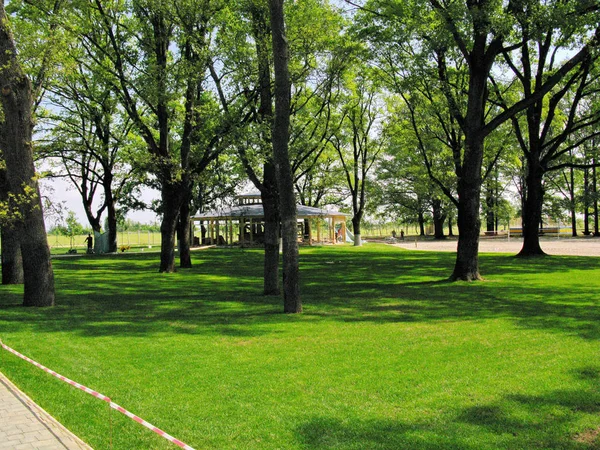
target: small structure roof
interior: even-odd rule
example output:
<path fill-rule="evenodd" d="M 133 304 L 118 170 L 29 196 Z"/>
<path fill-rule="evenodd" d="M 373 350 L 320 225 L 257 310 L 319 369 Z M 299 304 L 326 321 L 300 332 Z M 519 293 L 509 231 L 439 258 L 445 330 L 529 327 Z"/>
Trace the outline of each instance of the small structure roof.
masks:
<path fill-rule="evenodd" d="M 191 220 L 236 220 L 242 218 L 264 218 L 264 210 L 262 204 L 248 204 L 215 210 L 193 216 Z M 301 205 L 297 205 L 297 218 L 301 219 L 318 217 L 323 218 L 333 217 L 342 219 L 351 215 L 338 211 L 331 211 L 324 209 Z"/>

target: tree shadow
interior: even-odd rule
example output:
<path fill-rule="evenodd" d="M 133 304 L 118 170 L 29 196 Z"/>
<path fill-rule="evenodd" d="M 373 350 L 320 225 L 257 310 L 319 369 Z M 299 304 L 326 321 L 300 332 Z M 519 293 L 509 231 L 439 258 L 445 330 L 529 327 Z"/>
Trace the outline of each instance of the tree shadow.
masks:
<path fill-rule="evenodd" d="M 0 287 L 3 329 L 16 332 L 24 326 L 39 331 L 69 331 L 91 336 L 110 335 L 146 335 L 156 333 L 209 334 L 250 337 L 277 332 L 278 325 L 298 321 L 321 321 L 392 323 L 397 322 L 432 322 L 444 320 L 478 320 L 490 318 L 508 318 L 523 327 L 575 334 L 586 339 L 600 339 L 600 314 L 595 277 L 585 277 L 585 283 L 569 283 L 567 289 L 553 276 L 546 278 L 551 283 L 528 282 L 530 276 L 547 275 L 567 276 L 600 269 L 600 258 L 566 257 L 551 257 L 551 261 L 519 263 L 509 255 L 481 255 L 481 264 L 488 281 L 474 283 L 448 282 L 447 277 L 454 258 L 453 254 L 409 251 L 384 246 L 307 248 L 301 255 L 301 289 L 305 312 L 302 316 L 284 315 L 280 296 L 262 296 L 262 250 L 215 249 L 194 253 L 194 267 L 174 274 L 156 273 L 156 255 L 143 254 L 56 260 L 57 307 L 44 309 L 22 309 L 16 307 L 21 301 L 18 287 Z"/>

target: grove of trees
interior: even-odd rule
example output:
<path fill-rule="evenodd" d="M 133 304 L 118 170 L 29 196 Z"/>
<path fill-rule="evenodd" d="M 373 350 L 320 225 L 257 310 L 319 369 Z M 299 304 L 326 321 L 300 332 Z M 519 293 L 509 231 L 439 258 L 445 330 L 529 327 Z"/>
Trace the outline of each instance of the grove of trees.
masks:
<path fill-rule="evenodd" d="M 142 207 L 138 193 L 145 185 L 160 190 L 160 200 L 154 207 L 161 218 L 162 244 L 158 271 L 175 272 L 175 245 L 179 239 L 179 266 L 191 267 L 189 219 L 194 212 L 208 208 L 216 200 L 252 186 L 260 192 L 265 210 L 264 294 L 284 294 L 284 312 L 301 312 L 295 203 L 317 206 L 334 204 L 350 211 L 356 246 L 361 244 L 361 225 L 367 217 L 384 216 L 397 222 L 417 224 L 422 235 L 429 221 L 438 240 L 458 233 L 456 260 L 450 280 L 480 280 L 478 247 L 483 220 L 489 234 L 521 217 L 524 240 L 520 256 L 543 255 L 538 230 L 548 218 L 570 220 L 575 234 L 578 217 L 583 217 L 584 233 L 598 235 L 597 150 L 600 131 L 599 73 L 600 5 L 596 0 L 264 0 L 10 0 L 0 44 L 6 49 L 2 66 L 3 119 L 0 176 L 3 282 L 26 282 L 33 272 L 43 304 L 53 304 L 50 256 L 42 267 L 29 267 L 24 246 L 37 245 L 36 255 L 45 255 L 42 211 L 33 168 L 34 153 L 40 172 L 68 179 L 79 193 L 91 229 L 100 232 L 106 226 L 111 250 L 117 250 L 117 223 L 129 209 Z M 283 240 L 282 286 L 280 290 L 279 238 Z"/>

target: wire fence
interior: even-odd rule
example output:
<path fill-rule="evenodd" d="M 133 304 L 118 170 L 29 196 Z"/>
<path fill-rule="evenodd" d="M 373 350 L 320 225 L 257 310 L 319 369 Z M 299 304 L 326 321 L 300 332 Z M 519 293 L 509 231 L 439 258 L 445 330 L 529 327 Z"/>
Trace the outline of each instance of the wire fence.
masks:
<path fill-rule="evenodd" d="M 160 232 L 142 231 L 118 231 L 117 238 L 118 247 L 122 246 L 137 247 L 159 247 L 161 243 L 161 236 Z M 87 247 L 86 238 L 88 234 L 70 236 L 50 234 L 48 237 L 49 246 L 54 249 L 62 249 L 79 248 L 83 249 Z"/>

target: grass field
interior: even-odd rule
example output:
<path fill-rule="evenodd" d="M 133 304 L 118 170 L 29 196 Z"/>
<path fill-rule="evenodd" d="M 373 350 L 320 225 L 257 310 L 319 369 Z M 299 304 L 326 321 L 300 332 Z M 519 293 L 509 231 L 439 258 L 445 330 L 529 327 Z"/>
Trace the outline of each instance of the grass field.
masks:
<path fill-rule="evenodd" d="M 126 254 L 56 259 L 57 307 L 50 309 L 22 309 L 20 287 L 0 287 L 0 336 L 6 344 L 66 376 L 110 396 L 116 402 L 198 449 L 600 449 L 600 258 L 554 256 L 538 260 L 520 260 L 507 255 L 481 255 L 481 267 L 487 281 L 476 283 L 446 283 L 455 257 L 450 253 L 417 252 L 373 244 L 358 248 L 346 246 L 301 249 L 302 292 L 305 311 L 302 315 L 281 315 L 281 299 L 261 296 L 262 256 L 261 250 L 213 249 L 194 252 L 194 268 L 171 274 L 157 274 L 157 254 Z M 107 405 L 59 381 L 3 350 L 0 354 L 0 371 L 95 449 L 108 449 L 112 429 L 114 449 L 177 448 L 117 412 L 110 415 Z"/>

